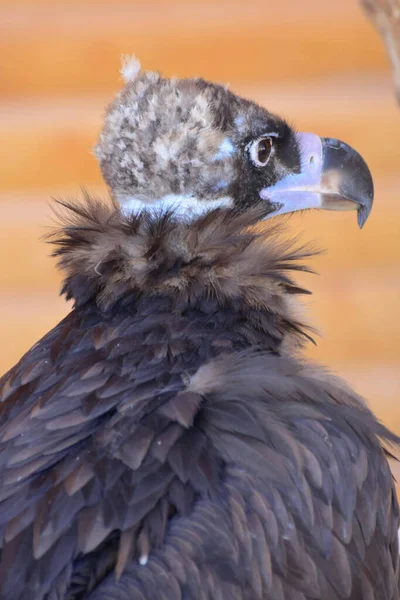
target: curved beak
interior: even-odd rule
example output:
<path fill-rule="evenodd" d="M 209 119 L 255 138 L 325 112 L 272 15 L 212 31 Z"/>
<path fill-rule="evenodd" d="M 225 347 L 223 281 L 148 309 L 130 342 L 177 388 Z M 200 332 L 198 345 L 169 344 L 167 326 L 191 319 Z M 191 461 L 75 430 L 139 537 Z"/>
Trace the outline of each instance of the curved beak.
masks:
<path fill-rule="evenodd" d="M 353 148 L 338 140 L 330 138 L 322 138 L 312 133 L 297 133 L 297 139 L 301 160 L 300 172 L 288 174 L 271 187 L 265 188 L 260 191 L 260 196 L 263 200 L 267 200 L 272 204 L 273 210 L 267 217 L 306 209 L 315 208 L 329 210 L 358 210 L 358 223 L 361 228 L 367 219 L 372 208 L 374 191 L 373 180 L 369 169 L 363 158 Z"/>

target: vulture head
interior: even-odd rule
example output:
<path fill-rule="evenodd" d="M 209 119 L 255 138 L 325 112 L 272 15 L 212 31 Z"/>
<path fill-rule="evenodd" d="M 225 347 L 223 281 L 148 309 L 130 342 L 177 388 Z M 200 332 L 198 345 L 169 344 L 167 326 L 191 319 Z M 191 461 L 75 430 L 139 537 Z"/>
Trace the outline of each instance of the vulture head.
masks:
<path fill-rule="evenodd" d="M 134 58 L 126 61 L 122 72 L 127 84 L 107 110 L 104 126 L 96 151 L 105 180 L 125 213 L 154 208 L 173 209 L 174 213 L 183 217 L 200 215 L 213 208 L 232 208 L 241 211 L 256 205 L 263 205 L 263 218 L 285 213 L 314 208 L 330 210 L 357 210 L 359 227 L 363 226 L 371 210 L 373 199 L 373 180 L 365 161 L 354 149 L 339 140 L 319 137 L 313 133 L 296 133 L 286 121 L 254 103 L 235 95 L 225 87 L 199 79 L 167 79 L 154 72 L 141 72 L 139 63 Z"/>

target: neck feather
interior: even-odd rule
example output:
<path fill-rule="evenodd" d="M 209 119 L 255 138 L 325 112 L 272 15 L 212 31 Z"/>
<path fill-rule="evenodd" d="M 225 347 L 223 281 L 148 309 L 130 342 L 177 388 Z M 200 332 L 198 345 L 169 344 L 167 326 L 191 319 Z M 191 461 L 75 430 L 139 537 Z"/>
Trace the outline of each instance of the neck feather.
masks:
<path fill-rule="evenodd" d="M 308 337 L 306 326 L 299 322 L 294 300 L 297 295 L 309 292 L 297 286 L 293 279 L 293 272 L 310 270 L 300 262 L 314 253 L 304 248 L 296 249 L 284 237 L 282 227 L 271 222 L 257 224 L 263 216 L 259 207 L 239 214 L 233 210 L 216 209 L 196 218 L 183 220 L 172 211 L 143 211 L 139 213 L 123 214 L 118 205 L 112 202 L 106 203 L 86 195 L 84 203 L 58 202 L 61 226 L 52 233 L 49 240 L 56 248 L 53 254 L 59 258 L 59 265 L 65 274 L 62 292 L 79 307 L 88 302 L 95 303 L 101 311 L 110 311 L 123 301 L 140 297 L 170 296 L 173 310 L 191 307 L 211 299 L 215 308 L 264 313 L 271 315 L 300 337 Z"/>

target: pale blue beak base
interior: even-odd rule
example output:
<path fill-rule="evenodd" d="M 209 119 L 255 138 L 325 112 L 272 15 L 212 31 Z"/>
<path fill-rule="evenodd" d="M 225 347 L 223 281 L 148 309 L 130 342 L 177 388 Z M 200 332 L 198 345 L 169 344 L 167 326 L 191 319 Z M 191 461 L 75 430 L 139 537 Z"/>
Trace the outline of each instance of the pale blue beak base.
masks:
<path fill-rule="evenodd" d="M 373 180 L 369 169 L 363 158 L 353 148 L 338 140 L 330 138 L 323 138 L 311 133 L 296 133 L 301 160 L 301 168 L 299 173 L 292 173 L 279 180 L 275 185 L 261 190 L 260 195 L 261 199 L 270 201 L 277 208 L 267 217 L 314 208 L 329 210 L 358 210 L 358 225 L 362 227 L 371 211 L 374 192 Z"/>

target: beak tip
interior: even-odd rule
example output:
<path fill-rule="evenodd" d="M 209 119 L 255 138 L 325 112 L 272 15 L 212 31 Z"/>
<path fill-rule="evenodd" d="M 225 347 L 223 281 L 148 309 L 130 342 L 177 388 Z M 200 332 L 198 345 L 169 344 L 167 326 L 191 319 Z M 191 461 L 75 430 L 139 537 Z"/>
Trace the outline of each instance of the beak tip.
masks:
<path fill-rule="evenodd" d="M 357 212 L 357 219 L 359 228 L 362 229 L 366 222 L 368 218 L 371 211 L 372 205 L 369 206 L 361 205 Z"/>

